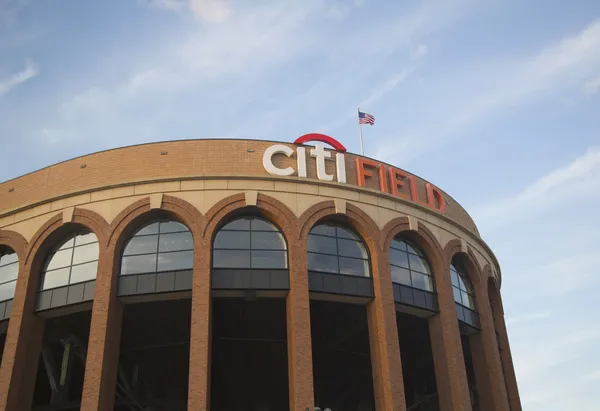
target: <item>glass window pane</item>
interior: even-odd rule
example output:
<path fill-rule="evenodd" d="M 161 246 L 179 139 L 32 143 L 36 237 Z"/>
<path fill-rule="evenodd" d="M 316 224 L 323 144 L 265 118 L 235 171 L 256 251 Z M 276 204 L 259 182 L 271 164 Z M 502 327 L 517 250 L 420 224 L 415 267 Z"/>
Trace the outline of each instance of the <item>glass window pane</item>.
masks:
<path fill-rule="evenodd" d="M 169 271 L 191 269 L 193 268 L 194 252 L 192 251 L 183 251 L 179 252 L 167 253 L 162 253 L 158 255 L 158 271 Z"/>
<path fill-rule="evenodd" d="M 349 230 L 341 227 L 336 227 L 337 232 L 337 236 L 340 238 L 351 239 L 355 240 L 360 241 L 360 238 Z"/>
<path fill-rule="evenodd" d="M 423 256 L 423 254 L 421 250 L 417 247 L 409 244 L 407 244 L 407 251 L 411 253 L 419 256 Z"/>
<path fill-rule="evenodd" d="M 251 251 L 251 268 L 262 268 L 283 269 L 287 268 L 287 252 L 283 251 Z"/>
<path fill-rule="evenodd" d="M 69 284 L 73 284 L 87 281 L 96 279 L 97 271 L 98 261 L 94 261 L 92 262 L 75 266 L 72 267 L 71 275 L 70 279 Z"/>
<path fill-rule="evenodd" d="M 407 246 L 405 242 L 401 240 L 398 240 L 394 239 L 393 241 L 392 239 L 391 247 L 396 249 L 405 251 L 407 250 Z"/>
<path fill-rule="evenodd" d="M 235 220 L 228 223 L 220 230 L 234 230 L 249 231 L 250 229 L 250 220 L 247 218 L 242 218 Z"/>
<path fill-rule="evenodd" d="M 69 249 L 58 251 L 50 257 L 45 270 L 50 270 L 68 266 L 71 265 L 73 249 Z"/>
<path fill-rule="evenodd" d="M 156 268 L 157 254 L 148 254 L 150 255 L 128 256 L 122 258 L 121 275 L 133 274 L 146 273 L 151 273 L 156 272 Z"/>
<path fill-rule="evenodd" d="M 471 296 L 467 293 L 463 291 L 462 293 L 461 291 L 462 297 L 462 304 L 467 307 L 473 309 L 475 308 Z"/>
<path fill-rule="evenodd" d="M 338 262 L 338 257 L 336 256 L 312 253 L 308 252 L 307 257 L 308 261 L 307 262 L 309 271 L 313 271 L 333 273 L 339 273 Z"/>
<path fill-rule="evenodd" d="M 1 256 L 0 257 L 0 266 L 2 266 L 18 262 L 18 258 L 16 253 L 12 253 L 10 254 L 5 254 Z"/>
<path fill-rule="evenodd" d="M 161 222 L 160 225 L 160 232 L 161 234 L 165 233 L 186 232 L 190 230 L 184 224 L 174 221 L 169 221 L 167 222 Z"/>
<path fill-rule="evenodd" d="M 156 253 L 157 251 L 158 235 L 148 235 L 150 236 L 133 237 L 127 245 L 123 254 L 126 255 L 132 255 L 143 254 Z"/>
<path fill-rule="evenodd" d="M 454 287 L 453 288 L 453 293 L 455 302 L 462 304 L 461 293 L 459 289 Z"/>
<path fill-rule="evenodd" d="M 169 234 L 161 234 L 160 237 L 159 248 L 159 252 L 175 251 L 188 250 L 193 250 L 194 246 L 191 232 L 187 231 L 188 232 L 184 232 Z"/>
<path fill-rule="evenodd" d="M 286 250 L 286 245 L 282 234 L 278 232 L 252 232 L 251 237 L 251 248 L 254 249 L 281 250 Z"/>
<path fill-rule="evenodd" d="M 278 231 L 278 229 L 272 224 L 271 223 L 261 219 L 255 218 L 251 220 L 251 230 L 264 231 Z"/>
<path fill-rule="evenodd" d="M 450 265 L 450 270 L 454 272 L 458 272 L 453 264 Z"/>
<path fill-rule="evenodd" d="M 16 280 L 18 275 L 18 271 L 19 265 L 18 263 L 12 263 L 14 264 L 7 265 L 0 267 L 0 283 L 4 283 L 9 281 Z"/>
<path fill-rule="evenodd" d="M 250 232 L 237 231 L 221 231 L 217 233 L 215 238 L 213 248 L 216 249 L 250 249 Z"/>
<path fill-rule="evenodd" d="M 403 284 L 408 286 L 412 286 L 411 282 L 410 273 L 408 269 L 392 266 L 391 265 L 391 269 L 392 281 L 398 283 Z"/>
<path fill-rule="evenodd" d="M 365 249 L 363 245 L 357 241 L 341 239 L 338 239 L 339 255 L 342 256 L 352 257 L 359 258 L 367 258 L 367 254 Z"/>
<path fill-rule="evenodd" d="M 461 274 L 458 275 L 459 287 L 460 289 L 466 291 L 468 291 L 468 289 L 463 277 L 462 276 Z"/>
<path fill-rule="evenodd" d="M 452 285 L 456 287 L 459 287 L 459 280 L 458 275 L 455 271 L 451 271 L 451 277 Z"/>
<path fill-rule="evenodd" d="M 93 261 L 98 259 L 99 255 L 99 246 L 97 242 L 74 248 L 73 264 L 78 264 Z"/>
<path fill-rule="evenodd" d="M 411 272 L 412 280 L 413 287 L 423 290 L 429 291 L 433 291 L 433 287 L 431 277 L 427 275 L 426 275 L 416 272 L 412 271 L 414 272 Z"/>
<path fill-rule="evenodd" d="M 250 250 L 216 250 L 216 248 L 213 252 L 213 268 L 250 268 Z"/>
<path fill-rule="evenodd" d="M 11 281 L 11 282 L 0 284 L 0 301 L 3 301 L 8 300 L 14 298 L 15 291 L 16 285 L 16 281 Z"/>
<path fill-rule="evenodd" d="M 309 234 L 307 244 L 307 250 L 310 252 L 315 252 L 327 254 L 337 255 L 337 247 L 336 238 Z"/>
<path fill-rule="evenodd" d="M 336 236 L 336 230 L 334 226 L 325 224 L 321 224 L 311 229 L 310 234 L 314 234 L 323 235 L 334 237 Z"/>
<path fill-rule="evenodd" d="M 340 274 L 343 274 L 359 276 L 369 276 L 369 272 L 368 263 L 366 260 L 350 258 L 341 257 L 339 258 L 340 270 Z"/>
<path fill-rule="evenodd" d="M 73 247 L 74 243 L 74 238 L 70 238 L 70 239 L 62 244 L 55 249 L 59 250 L 63 250 L 68 248 Z"/>
<path fill-rule="evenodd" d="M 409 254 L 410 269 L 416 271 L 427 274 L 430 274 L 429 268 L 427 262 L 421 257 L 417 256 L 413 254 Z"/>
<path fill-rule="evenodd" d="M 85 234 L 79 235 L 75 237 L 75 245 L 77 246 L 91 243 L 96 242 L 98 241 L 96 235 L 93 233 L 89 233 Z"/>
<path fill-rule="evenodd" d="M 159 223 L 157 222 L 148 225 L 144 227 L 137 232 L 136 232 L 135 236 L 143 235 L 158 234 Z"/>
<path fill-rule="evenodd" d="M 398 266 L 409 269 L 408 260 L 408 256 L 407 252 L 393 249 L 390 249 L 390 264 Z"/>
<path fill-rule="evenodd" d="M 70 267 L 60 269 L 46 272 L 43 276 L 40 289 L 43 290 L 64 286 L 68 284 L 70 271 Z"/>

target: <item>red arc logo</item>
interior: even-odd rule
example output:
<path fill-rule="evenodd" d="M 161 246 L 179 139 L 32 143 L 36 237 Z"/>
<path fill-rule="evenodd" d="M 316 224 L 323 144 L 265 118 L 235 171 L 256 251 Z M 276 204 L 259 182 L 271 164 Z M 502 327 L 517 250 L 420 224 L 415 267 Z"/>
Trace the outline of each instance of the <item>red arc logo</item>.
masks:
<path fill-rule="evenodd" d="M 323 134 L 317 133 L 310 133 L 302 136 L 298 138 L 294 141 L 294 144 L 303 144 L 312 141 L 316 141 L 325 143 L 333 147 L 336 151 L 343 152 L 347 151 L 345 147 L 341 143 L 335 139 L 329 136 Z"/>

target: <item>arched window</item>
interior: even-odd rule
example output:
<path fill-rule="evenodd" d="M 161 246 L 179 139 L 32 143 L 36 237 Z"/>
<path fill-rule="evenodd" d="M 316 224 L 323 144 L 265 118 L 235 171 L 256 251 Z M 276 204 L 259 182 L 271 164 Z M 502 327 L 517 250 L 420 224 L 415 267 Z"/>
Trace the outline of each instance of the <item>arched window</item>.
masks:
<path fill-rule="evenodd" d="M 7 248 L 4 253 L 1 249 L 0 252 L 0 302 L 12 299 L 14 296 L 19 266 L 17 254 Z"/>
<path fill-rule="evenodd" d="M 454 298 L 455 302 L 474 311 L 475 309 L 475 299 L 472 286 L 465 272 L 459 264 L 451 264 L 450 267 L 451 278 L 453 289 Z"/>
<path fill-rule="evenodd" d="M 392 241 L 390 249 L 390 265 L 392 277 L 392 281 L 401 284 L 415 288 L 432 292 L 434 291 L 434 285 L 431 268 L 425 256 L 421 250 L 413 244 L 403 239 L 397 238 Z"/>
<path fill-rule="evenodd" d="M 192 234 L 186 226 L 176 221 L 155 221 L 143 227 L 134 234 L 125 247 L 122 258 L 120 275 L 141 274 L 192 269 L 194 257 Z"/>
<path fill-rule="evenodd" d="M 246 269 L 288 269 L 287 246 L 284 238 L 279 229 L 269 222 L 258 217 L 241 217 L 229 222 L 223 226 L 215 236 L 213 244 L 213 259 L 212 264 L 213 268 Z"/>
<path fill-rule="evenodd" d="M 46 261 L 40 283 L 39 290 L 45 290 L 60 287 L 72 284 L 95 280 L 97 272 L 97 268 L 99 255 L 99 247 L 97 238 L 94 233 L 81 233 L 73 236 L 56 247 Z"/>
<path fill-rule="evenodd" d="M 307 246 L 308 256 L 308 270 L 311 271 L 360 276 L 369 276 L 370 274 L 368 253 L 362 239 L 348 229 L 337 224 L 329 223 L 325 223 L 315 226 L 309 233 Z"/>

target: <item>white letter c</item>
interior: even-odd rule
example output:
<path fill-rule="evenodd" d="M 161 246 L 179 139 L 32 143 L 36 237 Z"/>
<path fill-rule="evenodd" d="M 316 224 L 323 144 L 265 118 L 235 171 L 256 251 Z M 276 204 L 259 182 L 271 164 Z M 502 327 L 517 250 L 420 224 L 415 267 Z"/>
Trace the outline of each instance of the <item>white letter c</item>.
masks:
<path fill-rule="evenodd" d="M 287 146 L 278 144 L 279 145 L 272 145 L 266 149 L 263 155 L 263 166 L 266 171 L 271 175 L 284 176 L 288 176 L 294 174 L 294 169 L 290 166 L 286 168 L 282 169 L 275 166 L 272 161 L 272 156 L 276 154 L 283 154 L 290 158 L 293 154 L 293 149 Z"/>

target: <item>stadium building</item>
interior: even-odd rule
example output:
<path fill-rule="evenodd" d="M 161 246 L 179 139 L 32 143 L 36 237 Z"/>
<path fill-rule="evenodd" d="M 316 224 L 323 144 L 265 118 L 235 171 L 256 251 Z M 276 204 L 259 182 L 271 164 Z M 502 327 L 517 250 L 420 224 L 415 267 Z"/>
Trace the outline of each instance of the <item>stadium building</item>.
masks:
<path fill-rule="evenodd" d="M 351 154 L 336 140 L 320 134 L 308 134 L 291 143 L 251 140 L 188 140 L 139 145 L 100 152 L 69 160 L 0 184 L 0 410 L 234 411 L 312 411 L 317 407 L 340 411 L 490 411 L 521 411 L 521 407 L 500 296 L 501 268 L 467 212 L 443 190 L 408 172 L 375 160 Z"/>

